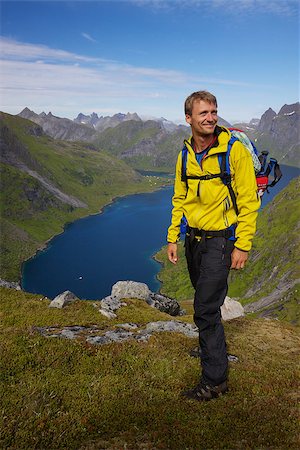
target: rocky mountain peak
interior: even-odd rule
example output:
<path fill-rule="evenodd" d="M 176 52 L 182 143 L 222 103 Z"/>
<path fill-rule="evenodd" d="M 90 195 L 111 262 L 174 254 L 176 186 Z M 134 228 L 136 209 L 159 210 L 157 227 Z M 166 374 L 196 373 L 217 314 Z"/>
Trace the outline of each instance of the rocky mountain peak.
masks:
<path fill-rule="evenodd" d="M 259 131 L 263 131 L 267 132 L 271 131 L 273 122 L 273 120 L 277 115 L 275 111 L 271 108 L 269 108 L 262 116 L 259 123 L 258 128 Z"/>
<path fill-rule="evenodd" d="M 38 116 L 35 112 L 31 110 L 27 107 L 25 107 L 18 115 L 23 118 L 27 119 L 31 119 L 33 117 Z"/>
<path fill-rule="evenodd" d="M 289 105 L 285 104 L 280 110 L 278 114 L 279 115 L 286 115 L 299 114 L 300 110 L 300 103 L 299 102 Z"/>

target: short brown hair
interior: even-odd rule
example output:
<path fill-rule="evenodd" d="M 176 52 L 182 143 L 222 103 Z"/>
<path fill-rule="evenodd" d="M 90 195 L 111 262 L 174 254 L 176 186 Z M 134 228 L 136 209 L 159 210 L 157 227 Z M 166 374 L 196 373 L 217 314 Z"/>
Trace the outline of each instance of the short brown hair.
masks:
<path fill-rule="evenodd" d="M 197 91 L 188 96 L 184 103 L 185 114 L 190 115 L 192 115 L 193 103 L 197 100 L 201 100 L 206 101 L 206 102 L 215 104 L 217 108 L 217 100 L 215 96 L 209 92 L 207 91 Z"/>

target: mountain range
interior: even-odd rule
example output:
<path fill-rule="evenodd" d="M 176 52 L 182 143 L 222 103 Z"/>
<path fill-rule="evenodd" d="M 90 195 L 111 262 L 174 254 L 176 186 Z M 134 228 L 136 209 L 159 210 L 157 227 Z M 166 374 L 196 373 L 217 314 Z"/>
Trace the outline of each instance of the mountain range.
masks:
<path fill-rule="evenodd" d="M 98 150 L 105 150 L 117 157 L 124 160 L 135 169 L 150 170 L 173 171 L 178 151 L 182 145 L 182 141 L 190 135 L 190 128 L 185 125 L 178 125 L 162 117 L 148 120 L 142 120 L 137 113 L 119 113 L 112 116 L 99 116 L 94 112 L 88 116 L 81 113 L 73 120 L 57 117 L 50 112 L 37 114 L 26 107 L 18 116 L 31 120 L 41 126 L 44 132 L 55 139 L 86 142 L 92 143 Z M 243 129 L 255 143 L 259 151 L 266 150 L 280 162 L 289 165 L 300 166 L 299 152 L 300 148 L 299 127 L 299 116 L 300 108 L 299 102 L 289 105 L 284 105 L 277 114 L 271 107 L 258 119 L 253 119 L 248 123 L 231 124 L 225 120 L 219 117 L 219 124 L 227 127 L 232 126 Z"/>

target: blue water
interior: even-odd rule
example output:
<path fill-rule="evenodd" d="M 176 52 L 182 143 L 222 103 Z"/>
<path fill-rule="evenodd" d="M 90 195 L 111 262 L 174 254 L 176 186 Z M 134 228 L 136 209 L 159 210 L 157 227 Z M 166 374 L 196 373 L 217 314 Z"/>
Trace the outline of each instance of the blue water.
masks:
<path fill-rule="evenodd" d="M 38 252 L 36 256 L 24 264 L 23 269 L 22 286 L 24 290 L 45 295 L 49 298 L 53 298 L 58 294 L 66 290 L 70 290 L 80 298 L 95 299 L 100 299 L 110 294 L 112 285 L 120 280 L 132 280 L 146 283 L 153 292 L 157 291 L 160 285 L 156 277 L 161 265 L 151 257 L 166 243 L 166 234 L 170 220 L 172 187 L 167 187 L 156 192 L 129 196 L 118 200 L 104 209 L 103 213 L 78 220 L 67 227 L 64 233 L 52 239 L 45 250 Z"/>
<path fill-rule="evenodd" d="M 160 264 L 153 260 L 152 256 L 166 243 L 166 232 L 170 222 L 172 187 L 168 187 L 153 193 L 133 195 L 118 200 L 104 209 L 103 213 L 78 220 L 67 227 L 62 234 L 52 239 L 46 249 L 37 253 L 35 257 L 25 263 L 23 267 L 22 282 L 23 289 L 29 292 L 42 294 L 52 299 L 58 294 L 66 290 L 74 292 L 79 298 L 94 299 L 100 299 L 110 294 L 112 285 L 120 280 L 132 280 L 146 283 L 153 292 L 158 291 L 160 286 L 156 276 L 160 269 Z M 287 185 L 290 180 L 300 174 L 300 170 L 292 167 L 282 166 L 284 176 L 277 185 L 264 195 L 262 203 L 262 208 L 282 189 Z"/>

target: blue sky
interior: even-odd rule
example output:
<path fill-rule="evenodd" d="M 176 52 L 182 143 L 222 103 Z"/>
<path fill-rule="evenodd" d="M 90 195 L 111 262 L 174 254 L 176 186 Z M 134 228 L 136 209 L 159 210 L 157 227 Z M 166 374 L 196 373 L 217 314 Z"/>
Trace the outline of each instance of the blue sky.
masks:
<path fill-rule="evenodd" d="M 75 118 L 80 111 L 86 114 L 112 115 L 118 112 L 136 112 L 142 116 L 164 117 L 178 123 L 184 121 L 183 102 L 192 91 L 205 89 L 214 93 L 218 99 L 220 116 L 231 122 L 259 117 L 271 106 L 277 113 L 282 106 L 299 100 L 299 0 L 184 0 L 62 1 L 1 1 L 1 110 L 13 114 L 18 113 L 26 106 L 38 113 L 50 111 L 57 116 Z"/>

